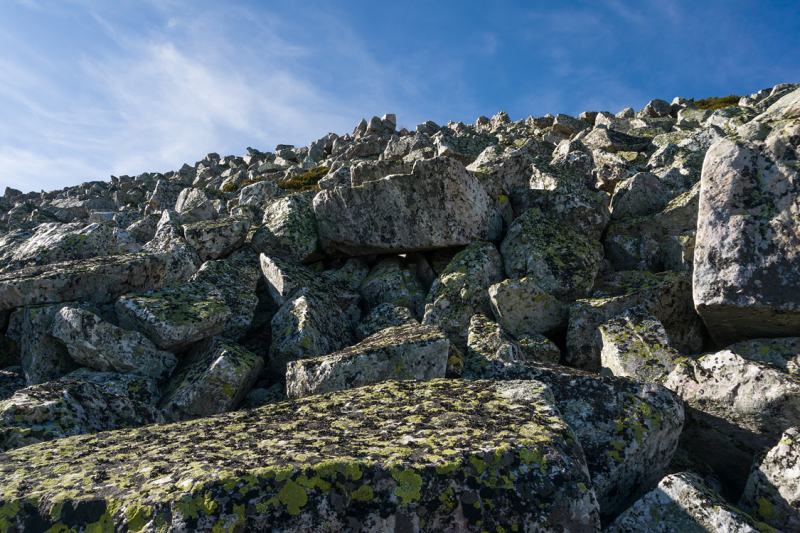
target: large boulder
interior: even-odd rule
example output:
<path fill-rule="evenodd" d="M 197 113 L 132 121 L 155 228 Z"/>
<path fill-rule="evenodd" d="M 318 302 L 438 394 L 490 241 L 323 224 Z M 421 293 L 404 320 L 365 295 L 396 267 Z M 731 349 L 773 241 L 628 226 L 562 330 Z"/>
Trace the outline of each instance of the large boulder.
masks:
<path fill-rule="evenodd" d="M 501 257 L 494 245 L 486 242 L 475 242 L 454 256 L 433 284 L 427 296 L 423 324 L 442 328 L 446 335 L 460 348 L 466 347 L 470 319 L 476 313 L 491 315 L 488 287 L 504 279 Z"/>
<path fill-rule="evenodd" d="M 361 318 L 355 328 L 355 337 L 360 341 L 378 332 L 387 328 L 401 326 L 408 324 L 419 324 L 407 307 L 400 307 L 396 306 L 391 303 L 385 303 L 374 307 L 371 311 Z"/>
<path fill-rule="evenodd" d="M 746 359 L 763 362 L 778 366 L 784 371 L 793 375 L 800 377 L 800 337 L 791 337 L 787 338 L 767 339 L 754 339 L 729 345 L 726 349 Z"/>
<path fill-rule="evenodd" d="M 20 310 L 21 325 L 20 340 L 21 363 L 28 385 L 33 385 L 57 379 L 77 368 L 78 364 L 70 355 L 66 347 L 48 332 L 63 304 L 40 306 L 27 306 Z"/>
<path fill-rule="evenodd" d="M 462 379 L 482 379 L 486 368 L 492 365 L 522 361 L 527 360 L 528 352 L 522 350 L 518 342 L 498 325 L 481 314 L 475 314 L 470 321 L 467 344 L 467 351 L 462 375 Z"/>
<path fill-rule="evenodd" d="M 525 277 L 520 280 L 507 279 L 490 287 L 488 291 L 494 316 L 502 327 L 515 336 L 526 334 L 533 335 L 549 332 L 564 327 L 567 321 L 568 307 L 541 289 L 532 278 Z"/>
<path fill-rule="evenodd" d="M 59 529 L 180 530 L 217 527 L 227 531 L 290 531 L 349 528 L 356 531 L 478 530 L 495 531 L 548 531 L 556 524 L 574 533 L 598 533 L 600 528 L 595 497 L 578 440 L 559 416 L 545 387 L 535 382 L 494 383 L 436 380 L 427 382 L 391 382 L 182 423 L 69 439 L 25 448 L 0 455 L 0 476 L 4 480 L 2 524 L 21 529 L 25 523 Z"/>
<path fill-rule="evenodd" d="M 757 521 L 745 513 L 729 504 L 722 496 L 706 486 L 701 478 L 691 473 L 677 473 L 665 477 L 658 486 L 619 516 L 604 532 L 609 533 L 665 533 L 670 532 L 693 533 L 763 533 L 776 531 L 765 524 Z"/>
<path fill-rule="evenodd" d="M 190 223 L 183 226 L 183 231 L 186 241 L 195 251 L 202 261 L 218 259 L 227 255 L 241 246 L 244 242 L 250 227 L 250 220 L 245 217 L 228 217 L 215 220 Z"/>
<path fill-rule="evenodd" d="M 82 301 L 105 303 L 113 301 L 122 294 L 133 291 L 145 291 L 160 287 L 163 283 L 166 275 L 165 262 L 162 258 L 151 254 L 137 253 L 30 267 L 0 275 L 0 309 L 10 309 L 26 305 L 72 301 Z"/>
<path fill-rule="evenodd" d="M 292 361 L 287 364 L 286 380 L 288 398 L 297 398 L 363 386 L 390 380 L 401 380 L 406 379 L 427 380 L 445 377 L 446 369 L 451 351 L 451 343 L 438 328 L 410 324 L 385 329 L 348 348 L 328 355 L 314 358 Z"/>
<path fill-rule="evenodd" d="M 172 353 L 160 350 L 148 339 L 138 332 L 125 330 L 103 320 L 93 312 L 77 307 L 67 306 L 61 308 L 56 312 L 48 329 L 49 334 L 62 342 L 73 359 L 82 365 L 103 372 L 132 373 L 151 377 L 161 381 L 168 378 L 179 361 Z"/>
<path fill-rule="evenodd" d="M 312 205 L 312 198 L 307 194 L 302 193 L 288 196 L 274 201 L 265 207 L 261 226 L 256 230 L 250 246 L 257 252 L 280 257 L 299 263 L 305 263 L 313 261 L 323 256 L 318 252 L 319 246 L 319 239 L 317 222 Z"/>
<path fill-rule="evenodd" d="M 13 367 L 0 370 L 0 401 L 4 400 L 12 396 L 16 391 L 25 387 L 26 383 L 24 374 Z"/>
<path fill-rule="evenodd" d="M 296 263 L 278 257 L 261 254 L 260 259 L 261 270 L 266 279 L 268 290 L 275 304 L 279 307 L 294 297 L 296 293 L 302 289 L 307 289 L 310 293 L 323 294 L 343 309 L 357 306 L 360 300 L 360 296 L 355 289 L 359 286 L 346 276 L 340 275 L 338 271 L 328 271 L 321 274 Z"/>
<path fill-rule="evenodd" d="M 154 237 L 143 246 L 142 250 L 164 259 L 166 272 L 163 283 L 173 283 L 188 280 L 197 270 L 202 262 L 194 248 L 188 244 L 183 235 L 183 228 L 181 224 L 183 217 L 173 211 L 164 211 L 158 223 Z"/>
<path fill-rule="evenodd" d="M 368 310 L 384 303 L 389 303 L 408 308 L 417 317 L 423 317 L 426 294 L 421 283 L 415 274 L 401 264 L 400 260 L 396 258 L 389 258 L 381 261 L 371 269 L 368 275 L 362 282 L 358 290 L 364 304 Z"/>
<path fill-rule="evenodd" d="M 743 143 L 722 140 L 709 149 L 703 168 L 693 281 L 695 305 L 715 341 L 722 345 L 749 338 L 789 336 L 800 332 L 800 278 L 796 266 L 800 258 L 797 246 L 800 224 L 795 216 L 800 210 L 800 176 L 797 169 L 796 154 L 800 147 L 800 122 L 794 121 L 774 130 L 763 144 Z"/>
<path fill-rule="evenodd" d="M 772 447 L 778 443 L 782 432 L 791 427 L 800 425 L 800 379 L 770 364 L 746 359 L 728 350 L 703 356 L 697 360 L 683 360 L 668 376 L 663 385 L 673 390 L 683 399 L 687 408 L 687 424 L 681 439 L 681 446 L 710 465 L 718 474 L 723 484 L 724 494 L 735 501 L 743 490 L 754 455 L 763 449 Z"/>
<path fill-rule="evenodd" d="M 99 385 L 106 391 L 128 399 L 155 406 L 158 402 L 162 394 L 157 380 L 150 377 L 134 374 L 122 374 L 114 372 L 108 372 L 96 371 L 85 367 L 81 367 L 59 379 L 62 380 L 83 380 Z"/>
<path fill-rule="evenodd" d="M 398 253 L 468 244 L 477 239 L 493 240 L 499 238 L 502 224 L 491 200 L 478 180 L 467 172 L 460 163 L 445 156 L 432 159 L 417 161 L 411 175 L 394 175 L 353 188 L 337 188 L 319 192 L 314 199 L 314 212 L 318 220 L 321 243 L 325 251 L 332 254 L 355 256 L 373 253 Z"/>

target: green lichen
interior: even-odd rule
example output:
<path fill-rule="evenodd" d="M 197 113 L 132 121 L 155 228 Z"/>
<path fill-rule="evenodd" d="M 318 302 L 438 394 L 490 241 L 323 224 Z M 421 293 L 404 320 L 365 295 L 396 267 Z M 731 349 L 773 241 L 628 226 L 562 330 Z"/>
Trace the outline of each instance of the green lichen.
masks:
<path fill-rule="evenodd" d="M 304 173 L 294 176 L 288 180 L 280 182 L 279 183 L 280 188 L 294 192 L 319 191 L 320 189 L 317 183 L 327 174 L 330 169 L 329 167 L 315 167 Z"/>

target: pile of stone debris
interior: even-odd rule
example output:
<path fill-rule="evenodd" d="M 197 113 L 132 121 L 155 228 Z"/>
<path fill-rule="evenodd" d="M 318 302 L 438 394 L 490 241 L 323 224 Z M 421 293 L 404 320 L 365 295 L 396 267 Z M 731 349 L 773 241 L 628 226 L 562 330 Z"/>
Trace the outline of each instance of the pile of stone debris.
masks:
<path fill-rule="evenodd" d="M 731 532 L 800 531 L 800 85 L 782 84 L 717 110 L 699 109 L 689 99 L 653 100 L 644 109 L 548 116 L 512 122 L 504 111 L 474 124 L 424 122 L 412 132 L 397 129 L 394 114 L 361 121 L 352 134 L 326 136 L 300 149 L 287 145 L 238 157 L 213 154 L 176 172 L 117 177 L 50 192 L 26 193 L 6 188 L 0 210 L 0 532 L 79 531 L 378 531 Z"/>

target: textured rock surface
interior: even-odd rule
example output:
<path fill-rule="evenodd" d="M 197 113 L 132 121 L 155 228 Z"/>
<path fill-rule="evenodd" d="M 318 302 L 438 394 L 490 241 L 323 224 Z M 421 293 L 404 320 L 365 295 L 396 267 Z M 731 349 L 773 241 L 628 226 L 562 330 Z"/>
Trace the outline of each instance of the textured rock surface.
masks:
<path fill-rule="evenodd" d="M 373 267 L 366 278 L 362 282 L 358 290 L 366 307 L 370 310 L 384 303 L 390 303 L 399 306 L 408 308 L 414 316 L 421 318 L 424 312 L 426 293 L 421 283 L 415 274 L 409 270 L 402 267 L 399 259 L 392 258 L 383 260 Z"/>
<path fill-rule="evenodd" d="M 704 485 L 701 479 L 692 474 L 680 473 L 665 477 L 656 488 L 628 509 L 606 529 L 606 533 L 665 533 L 670 532 L 705 533 L 711 531 L 722 533 L 764 533 L 772 531 L 769 527 L 729 504 L 718 494 Z"/>
<path fill-rule="evenodd" d="M 359 321 L 355 329 L 355 335 L 358 340 L 362 340 L 386 328 L 419 323 L 412 315 L 407 307 L 397 307 L 390 303 L 384 303 L 375 307 Z"/>
<path fill-rule="evenodd" d="M 488 291 L 494 316 L 500 325 L 513 335 L 518 336 L 524 334 L 534 335 L 544 333 L 566 325 L 568 311 L 568 307 L 541 289 L 532 278 L 525 277 L 520 280 L 505 280 L 498 284 L 492 285 Z"/>
<path fill-rule="evenodd" d="M 36 306 L 26 307 L 20 310 L 21 322 L 20 342 L 21 348 L 21 362 L 27 384 L 33 385 L 55 380 L 75 369 L 79 366 L 70 356 L 66 348 L 48 333 L 51 326 L 62 305 L 51 305 L 47 306 Z"/>
<path fill-rule="evenodd" d="M 296 194 L 272 202 L 265 208 L 261 225 L 256 231 L 252 240 L 251 246 L 256 252 L 280 257 L 296 262 L 303 263 L 315 260 L 318 256 L 319 240 L 317 221 L 314 214 L 311 195 L 305 194 Z"/>
<path fill-rule="evenodd" d="M 575 532 L 599 532 L 597 505 L 580 447 L 568 426 L 562 423 L 546 389 L 535 382 L 502 383 L 435 380 L 426 383 L 394 382 L 173 425 L 76 438 L 0 454 L 0 473 L 4 480 L 0 510 L 4 526 L 20 527 L 24 523 L 84 528 L 97 523 L 108 528 L 196 529 L 200 524 L 253 531 L 313 529 L 324 523 L 331 528 L 351 527 L 358 531 L 396 530 L 397 526 L 443 531 L 453 528 L 536 531 L 556 522 Z M 56 478 L 75 489 L 67 493 L 51 483 Z M 306 436 L 303 440 L 286 439 L 289 428 Z M 436 421 L 442 417 L 451 421 L 446 428 Z M 509 428 L 500 434 L 487 426 Z M 93 500 L 91 509 L 77 502 Z M 142 468 L 157 475 L 141 476 Z M 66 512 L 79 507 L 83 513 Z M 332 428 L 326 420 L 338 420 Z"/>
<path fill-rule="evenodd" d="M 214 260 L 227 255 L 242 245 L 250 227 L 250 221 L 243 217 L 230 217 L 211 221 L 203 221 L 186 224 L 183 229 L 185 239 L 198 255 L 201 261 Z"/>

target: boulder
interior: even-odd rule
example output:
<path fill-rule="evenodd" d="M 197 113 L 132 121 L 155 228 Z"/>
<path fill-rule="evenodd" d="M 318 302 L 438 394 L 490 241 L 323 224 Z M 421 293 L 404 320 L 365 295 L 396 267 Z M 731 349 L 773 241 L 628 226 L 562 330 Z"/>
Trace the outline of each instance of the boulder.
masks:
<path fill-rule="evenodd" d="M 800 377 L 800 337 L 790 337 L 789 338 L 767 339 L 754 339 L 733 344 L 725 349 L 743 358 L 775 365 L 785 372 Z"/>
<path fill-rule="evenodd" d="M 477 313 L 491 315 L 488 288 L 503 279 L 502 259 L 494 245 L 490 243 L 478 241 L 469 245 L 466 249 L 456 254 L 433 284 L 426 299 L 425 312 L 422 322 L 423 325 L 440 327 L 451 340 L 460 348 L 466 347 L 470 318 Z"/>
<path fill-rule="evenodd" d="M 616 273 L 598 285 L 591 298 L 580 299 L 570 305 L 567 334 L 567 348 L 566 361 L 572 366 L 596 370 L 600 369 L 602 344 L 598 328 L 602 324 L 632 307 L 641 306 L 643 310 L 655 316 L 663 325 L 670 340 L 670 345 L 681 353 L 687 355 L 699 353 L 703 344 L 700 318 L 695 312 L 691 298 L 689 273 L 667 272 L 655 274 L 638 271 Z"/>
<path fill-rule="evenodd" d="M 291 361 L 287 365 L 286 380 L 288 397 L 292 399 L 379 383 L 383 381 L 412 379 L 421 380 L 444 378 L 452 344 L 438 328 L 408 324 L 402 326 L 387 328 L 346 349 L 328 355 Z"/>
<path fill-rule="evenodd" d="M 164 211 L 157 227 L 155 235 L 150 241 L 143 246 L 142 251 L 156 255 L 165 261 L 166 273 L 163 283 L 174 283 L 188 280 L 197 270 L 202 262 L 194 248 L 187 243 L 183 236 L 182 217 L 173 211 Z"/>
<path fill-rule="evenodd" d="M 56 312 L 48 329 L 49 334 L 62 342 L 73 359 L 80 364 L 102 372 L 130 373 L 151 377 L 162 381 L 169 377 L 178 362 L 177 358 L 171 353 L 160 350 L 148 339 L 138 332 L 125 330 L 103 320 L 93 313 L 78 307 L 64 306 Z"/>
<path fill-rule="evenodd" d="M 670 192 L 656 175 L 644 172 L 640 172 L 618 184 L 610 203 L 611 219 L 618 220 L 623 218 L 647 215 L 660 211 L 666 207 L 670 199 Z"/>
<path fill-rule="evenodd" d="M 593 150 L 602 150 L 609 153 L 626 152 L 638 152 L 646 150 L 650 143 L 645 139 L 628 135 L 624 133 L 610 129 L 605 125 L 600 127 L 596 127 L 587 135 L 580 140 L 589 148 Z"/>
<path fill-rule="evenodd" d="M 99 385 L 107 392 L 145 404 L 155 406 L 161 397 L 161 392 L 158 382 L 153 378 L 135 374 L 122 374 L 114 372 L 100 372 L 82 367 L 59 379 L 63 380 L 83 380 Z"/>
<path fill-rule="evenodd" d="M 423 317 L 426 293 L 421 283 L 415 274 L 401 264 L 400 260 L 396 258 L 390 258 L 381 261 L 371 269 L 368 275 L 361 283 L 358 291 L 367 310 L 371 309 L 381 304 L 386 303 L 408 308 L 415 317 Z"/>
<path fill-rule="evenodd" d="M 27 305 L 64 302 L 72 300 L 105 303 L 113 301 L 122 294 L 133 291 L 145 291 L 160 287 L 164 282 L 166 276 L 165 261 L 160 257 L 150 254 L 138 253 L 30 267 L 0 275 L 0 309 L 11 309 Z"/>
<path fill-rule="evenodd" d="M 125 428 L 131 428 L 164 421 L 157 409 L 150 405 L 115 394 L 92 382 L 76 379 L 52 381 L 17 390 L 12 397 L 0 402 L 0 449 L 7 451 L 29 445 L 76 435 L 82 435 Z"/>
<path fill-rule="evenodd" d="M 323 256 L 318 252 L 319 246 L 319 239 L 317 223 L 313 209 L 311 196 L 302 193 L 288 196 L 274 201 L 265 207 L 262 223 L 253 236 L 251 246 L 256 252 L 284 258 L 299 263 L 313 262 Z"/>
<path fill-rule="evenodd" d="M 279 189 L 278 184 L 273 181 L 260 181 L 241 188 L 239 192 L 238 201 L 238 206 L 252 206 L 259 207 L 278 194 Z"/>
<path fill-rule="evenodd" d="M 800 185 L 795 154 L 800 148 L 800 124 L 792 121 L 782 128 L 777 128 L 761 146 L 753 143 L 736 143 L 726 140 L 716 143 L 709 149 L 703 169 L 696 241 L 693 284 L 695 305 L 715 341 L 721 345 L 756 337 L 781 337 L 800 333 L 800 300 L 797 296 L 798 276 L 796 265 L 799 258 L 796 244 L 799 226 L 794 216 L 800 209 Z"/>
<path fill-rule="evenodd" d="M 12 367 L 0 370 L 0 401 L 4 400 L 12 396 L 16 391 L 25 387 L 26 383 L 24 373 L 16 371 L 15 368 L 18 369 L 21 367 Z"/>
<path fill-rule="evenodd" d="M 280 306 L 292 298 L 300 290 L 306 288 L 310 293 L 323 294 L 338 306 L 345 309 L 358 305 L 361 296 L 354 290 L 359 286 L 346 276 L 339 275 L 337 271 L 329 271 L 321 274 L 303 266 L 278 257 L 261 254 L 260 259 L 261 270 L 266 279 L 268 290 L 276 305 Z"/>
<path fill-rule="evenodd" d="M 602 366 L 616 376 L 633 378 L 639 381 L 661 384 L 675 367 L 677 361 L 681 356 L 679 352 L 669 346 L 669 337 L 660 321 L 641 307 L 634 307 L 598 326 L 602 342 L 601 360 Z"/>
<path fill-rule="evenodd" d="M 313 206 L 318 221 L 321 244 L 325 251 L 330 254 L 352 256 L 374 253 L 399 253 L 468 244 L 477 239 L 497 239 L 501 230 L 501 222 L 491 200 L 477 179 L 469 174 L 457 161 L 443 157 L 416 162 L 411 175 L 394 175 L 353 188 L 339 188 L 322 191 L 315 196 Z"/>
<path fill-rule="evenodd" d="M 64 345 L 48 333 L 55 317 L 63 305 L 47 305 L 45 306 L 27 306 L 20 310 L 21 318 L 20 350 L 21 354 L 21 362 L 28 386 L 57 379 L 77 368 L 78 364 L 70 356 Z"/>
<path fill-rule="evenodd" d="M 351 186 L 355 187 L 370 181 L 375 181 L 391 175 L 404 174 L 411 174 L 413 169 L 413 163 L 406 163 L 398 161 L 388 161 L 363 161 L 354 165 L 350 168 L 351 182 Z"/>
<path fill-rule="evenodd" d="M 800 459 L 800 427 L 791 427 L 783 433 L 778 444 L 764 453 L 758 455 L 754 463 L 743 495 L 739 503 L 742 509 L 773 527 L 785 531 L 800 531 L 800 470 L 798 470 L 798 459 Z"/>
<path fill-rule="evenodd" d="M 360 341 L 387 328 L 400 326 L 410 324 L 419 324 L 407 307 L 399 307 L 395 306 L 391 303 L 385 303 L 376 306 L 360 320 L 355 329 L 355 336 Z"/>
<path fill-rule="evenodd" d="M 435 150 L 435 155 L 440 157 L 445 157 L 459 162 L 464 165 L 469 165 L 474 162 L 479 155 L 489 146 L 497 143 L 497 138 L 484 132 L 476 132 L 470 129 L 466 129 L 459 132 L 454 135 L 452 130 L 443 128 L 442 130 L 432 135 L 431 140 Z"/>
<path fill-rule="evenodd" d="M 4 480 L 4 523 L 20 529 L 24 523 L 84 530 L 92 526 L 120 529 L 194 529 L 200 524 L 220 524 L 218 529 L 254 531 L 318 529 L 322 523 L 332 530 L 349 528 L 359 531 L 442 531 L 460 529 L 544 531 L 557 524 L 570 531 L 598 533 L 600 529 L 596 501 L 580 446 L 572 431 L 560 419 L 546 388 L 534 382 L 501 383 L 437 380 L 426 382 L 391 382 L 182 423 L 69 439 L 26 448 L 0 455 L 0 475 Z M 286 438 L 289 428 L 303 440 Z M 64 493 L 64 484 L 74 489 Z"/>
<path fill-rule="evenodd" d="M 609 533 L 660 533 L 671 532 L 692 533 L 706 533 L 710 531 L 722 533 L 762 533 L 774 530 L 729 504 L 722 496 L 706 486 L 698 476 L 688 473 L 677 473 L 665 477 L 658 486 L 620 515 L 604 532 Z"/>
<path fill-rule="evenodd" d="M 175 211 L 196 221 L 212 220 L 217 218 L 218 214 L 214 204 L 215 199 L 207 190 L 198 188 L 185 188 L 180 193 L 175 204 Z"/>
<path fill-rule="evenodd" d="M 561 357 L 561 351 L 555 343 L 543 335 L 535 334 L 536 335 L 525 334 L 517 336 L 517 341 L 524 360 L 545 363 L 558 364 Z"/>
<path fill-rule="evenodd" d="M 171 379 L 158 406 L 166 418 L 173 421 L 204 417 L 226 412 L 236 408 L 255 382 L 264 363 L 261 358 L 239 345 L 220 337 L 214 337 L 197 344 L 182 360 Z"/>
<path fill-rule="evenodd" d="M 568 313 L 568 307 L 541 289 L 532 278 L 525 277 L 520 280 L 508 279 L 491 286 L 488 290 L 493 314 L 499 324 L 511 334 L 517 337 L 524 334 L 533 335 L 549 332 L 566 326 Z"/>
<path fill-rule="evenodd" d="M 723 484 L 724 494 L 735 502 L 743 490 L 754 455 L 761 450 L 775 446 L 786 429 L 800 424 L 800 378 L 789 374 L 770 364 L 745 359 L 727 349 L 698 359 L 681 361 L 665 380 L 664 385 L 677 393 L 683 400 L 687 408 L 687 424 L 681 439 L 681 446 L 710 465 L 718 474 Z"/>
<path fill-rule="evenodd" d="M 568 136 L 570 136 L 577 132 L 587 129 L 590 127 L 588 123 L 578 118 L 572 117 L 568 115 L 561 114 L 557 114 L 554 119 L 553 125 L 552 126 L 554 130 Z"/>
<path fill-rule="evenodd" d="M 245 217 L 227 217 L 214 220 L 190 223 L 183 226 L 183 231 L 186 241 L 195 251 L 202 261 L 215 260 L 227 255 L 241 246 L 244 242 L 250 227 L 250 220 Z"/>
<path fill-rule="evenodd" d="M 544 291 L 558 298 L 574 298 L 588 295 L 601 264 L 604 252 L 600 243 L 578 233 L 565 224 L 553 221 L 537 208 L 532 208 L 514 221 L 500 247 L 506 272 L 509 277 L 518 279 L 529 277 Z"/>
<path fill-rule="evenodd" d="M 467 350 L 462 378 L 471 380 L 482 379 L 485 369 L 495 363 L 508 363 L 526 360 L 527 352 L 523 352 L 517 341 L 497 324 L 481 314 L 476 314 L 471 318 L 468 333 Z"/>
<path fill-rule="evenodd" d="M 141 294 L 124 295 L 115 303 L 121 327 L 125 329 L 141 333 L 155 343 L 158 348 L 169 351 L 181 351 L 198 341 L 221 333 L 232 313 L 221 292 L 216 286 L 200 282 L 170 284 L 160 289 Z"/>

